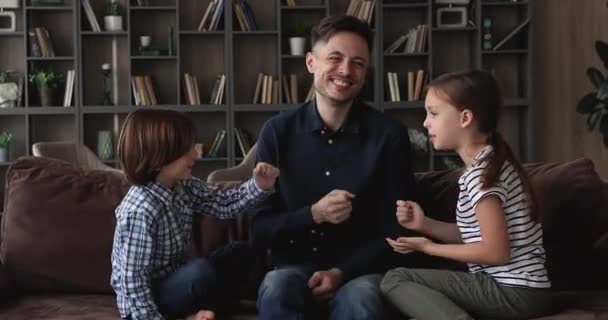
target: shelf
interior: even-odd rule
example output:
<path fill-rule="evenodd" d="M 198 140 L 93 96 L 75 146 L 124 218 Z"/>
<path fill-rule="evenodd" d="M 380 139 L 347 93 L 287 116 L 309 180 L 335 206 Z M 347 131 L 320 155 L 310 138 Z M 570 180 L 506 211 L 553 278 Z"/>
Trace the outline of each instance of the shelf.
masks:
<path fill-rule="evenodd" d="M 233 110 L 239 112 L 271 112 L 284 111 L 294 109 L 301 105 L 301 103 L 296 104 L 238 104 L 233 107 Z"/>
<path fill-rule="evenodd" d="M 410 8 L 426 8 L 429 6 L 427 2 L 422 2 L 418 3 L 389 3 L 383 4 L 383 8 L 385 9 L 389 9 Z"/>
<path fill-rule="evenodd" d="M 131 6 L 130 9 L 132 11 L 146 12 L 147 11 L 176 11 L 178 7 L 174 6 Z"/>
<path fill-rule="evenodd" d="M 49 107 L 43 107 L 31 106 L 27 108 L 24 108 L 27 110 L 27 114 L 40 115 L 57 115 L 72 114 L 76 114 L 76 108 L 74 107 L 53 106 Z"/>
<path fill-rule="evenodd" d="M 418 57 L 425 58 L 429 56 L 429 54 L 425 52 L 423 53 L 385 53 L 384 56 L 387 57 Z"/>
<path fill-rule="evenodd" d="M 0 37 L 22 37 L 24 34 L 25 33 L 21 31 L 17 31 L 15 32 L 0 32 Z"/>
<path fill-rule="evenodd" d="M 136 56 L 131 56 L 131 59 L 136 60 L 176 60 L 177 58 L 177 56 L 162 56 L 164 55 L 156 56 L 146 56 L 134 55 Z"/>
<path fill-rule="evenodd" d="M 141 109 L 149 108 L 174 110 L 186 113 L 193 113 L 200 112 L 198 113 L 211 112 L 227 112 L 227 107 L 223 105 L 155 105 L 151 106 L 84 106 L 81 111 L 85 114 L 114 114 L 129 113 L 136 110 Z"/>
<path fill-rule="evenodd" d="M 27 114 L 27 109 L 23 107 L 14 107 L 12 108 L 0 108 L 0 115 L 23 115 Z"/>
<path fill-rule="evenodd" d="M 74 8 L 71 6 L 25 6 L 26 10 L 33 11 L 70 11 Z"/>
<path fill-rule="evenodd" d="M 458 27 L 452 28 L 442 27 L 444 28 L 434 27 L 432 28 L 432 32 L 466 32 L 477 31 L 479 28 L 475 26 L 470 26 L 466 27 Z"/>
<path fill-rule="evenodd" d="M 71 56 L 56 56 L 54 57 L 27 57 L 27 60 L 30 61 L 72 61 L 75 59 Z"/>
<path fill-rule="evenodd" d="M 103 31 L 99 32 L 91 31 L 81 31 L 81 35 L 86 36 L 128 36 L 128 32 L 126 31 Z"/>
<path fill-rule="evenodd" d="M 482 51 L 482 55 L 502 55 L 500 54 L 509 55 L 522 54 L 526 54 L 530 51 L 527 49 L 508 49 L 506 50 L 486 50 Z"/>
<path fill-rule="evenodd" d="M 508 7 L 523 6 L 528 5 L 528 1 L 520 1 L 522 0 L 514 2 L 512 1 L 496 1 L 488 2 L 486 1 L 481 3 L 482 6 L 493 7 L 500 7 L 498 6 Z"/>
<path fill-rule="evenodd" d="M 233 34 L 239 36 L 274 36 L 278 35 L 278 31 L 274 30 L 259 30 L 255 31 L 233 31 Z"/>
<path fill-rule="evenodd" d="M 287 11 L 314 11 L 325 10 L 326 8 L 325 6 L 321 5 L 301 5 L 293 7 L 289 6 L 282 5 L 280 9 Z"/>
<path fill-rule="evenodd" d="M 424 109 L 424 101 L 420 100 L 418 101 L 406 101 L 390 102 L 386 101 L 382 103 L 382 106 L 383 110 L 387 111 L 396 110 L 419 109 Z"/>
<path fill-rule="evenodd" d="M 225 31 L 206 31 L 190 30 L 186 30 L 184 31 L 180 31 L 179 33 L 180 35 L 193 36 L 223 36 L 225 33 Z"/>

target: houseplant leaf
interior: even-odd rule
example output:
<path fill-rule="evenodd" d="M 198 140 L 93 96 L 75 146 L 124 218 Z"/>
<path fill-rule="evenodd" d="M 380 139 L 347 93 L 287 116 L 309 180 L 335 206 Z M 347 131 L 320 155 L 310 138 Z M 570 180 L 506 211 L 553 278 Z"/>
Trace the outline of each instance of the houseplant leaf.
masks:
<path fill-rule="evenodd" d="M 608 68 L 608 45 L 606 42 L 600 41 L 596 41 L 595 44 L 596 51 L 598 55 L 604 64 L 605 67 Z"/>
<path fill-rule="evenodd" d="M 593 131 L 601 118 L 602 112 L 599 111 L 591 113 L 588 117 L 587 120 L 588 129 L 591 131 Z"/>
<path fill-rule="evenodd" d="M 601 101 L 605 101 L 608 102 L 608 80 L 601 84 L 601 85 L 598 89 L 597 95 L 597 99 Z"/>
<path fill-rule="evenodd" d="M 603 141 L 606 147 L 607 146 L 608 148 L 608 114 L 604 113 L 600 122 L 600 132 L 602 133 L 603 137 Z"/>
<path fill-rule="evenodd" d="M 576 111 L 583 114 L 590 113 L 592 112 L 598 102 L 596 93 L 595 92 L 591 92 L 583 97 L 578 103 Z"/>
<path fill-rule="evenodd" d="M 587 74 L 592 83 L 596 89 L 600 89 L 599 88 L 605 80 L 604 76 L 602 74 L 598 69 L 594 67 L 591 67 L 587 69 Z"/>

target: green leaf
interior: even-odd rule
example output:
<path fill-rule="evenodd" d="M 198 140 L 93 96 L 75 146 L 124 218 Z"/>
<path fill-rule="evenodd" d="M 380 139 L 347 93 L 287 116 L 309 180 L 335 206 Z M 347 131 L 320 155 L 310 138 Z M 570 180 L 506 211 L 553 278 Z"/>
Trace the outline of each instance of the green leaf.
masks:
<path fill-rule="evenodd" d="M 598 55 L 603 62 L 605 67 L 608 68 L 608 45 L 606 42 L 600 41 L 599 40 L 595 42 L 595 45 L 596 51 Z"/>
<path fill-rule="evenodd" d="M 584 96 L 579 102 L 576 109 L 577 112 L 582 114 L 591 113 L 594 109 L 598 102 L 595 91 Z"/>
<path fill-rule="evenodd" d="M 599 129 L 605 136 L 608 135 L 608 114 L 604 113 L 603 114 L 601 118 Z"/>
<path fill-rule="evenodd" d="M 598 123 L 601 117 L 602 113 L 600 112 L 593 112 L 588 116 L 587 121 L 588 129 L 591 131 L 593 131 Z"/>
<path fill-rule="evenodd" d="M 587 69 L 587 74 L 592 83 L 596 89 L 600 89 L 599 88 L 605 80 L 604 76 L 602 74 L 598 69 L 594 67 L 591 67 Z"/>
<path fill-rule="evenodd" d="M 601 85 L 598 89 L 597 96 L 596 96 L 598 100 L 604 101 L 608 101 L 608 80 L 601 84 Z"/>

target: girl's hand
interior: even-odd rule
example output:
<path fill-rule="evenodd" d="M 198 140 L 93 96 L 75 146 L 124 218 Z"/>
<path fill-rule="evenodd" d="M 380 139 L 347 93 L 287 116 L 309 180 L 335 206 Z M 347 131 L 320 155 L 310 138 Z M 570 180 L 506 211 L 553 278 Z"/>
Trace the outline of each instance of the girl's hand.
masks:
<path fill-rule="evenodd" d="M 258 187 L 266 191 L 269 191 L 273 189 L 277 178 L 280 172 L 279 169 L 270 164 L 262 162 L 258 162 L 256 166 L 253 171 L 253 175 L 256 183 Z"/>
<path fill-rule="evenodd" d="M 417 251 L 425 253 L 429 246 L 433 245 L 435 243 L 428 238 L 422 237 L 400 237 L 395 240 L 388 238 L 386 239 L 389 244 L 396 252 L 404 253 L 408 251 Z"/>
<path fill-rule="evenodd" d="M 425 216 L 424 212 L 418 203 L 412 201 L 408 201 L 398 200 L 397 205 L 396 216 L 399 224 L 405 228 L 412 230 L 421 231 L 424 226 Z"/>

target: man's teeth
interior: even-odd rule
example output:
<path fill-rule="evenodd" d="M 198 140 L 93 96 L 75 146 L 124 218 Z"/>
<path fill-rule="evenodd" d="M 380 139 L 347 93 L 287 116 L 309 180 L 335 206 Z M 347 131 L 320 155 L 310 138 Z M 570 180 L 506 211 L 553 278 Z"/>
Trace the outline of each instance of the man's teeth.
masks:
<path fill-rule="evenodd" d="M 345 81 L 337 79 L 335 79 L 334 78 L 333 83 L 339 86 L 345 87 L 349 85 L 349 83 Z"/>

